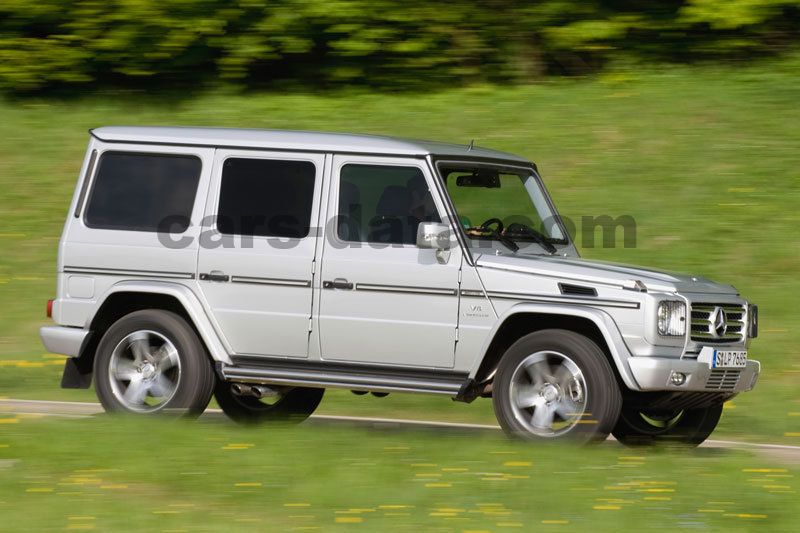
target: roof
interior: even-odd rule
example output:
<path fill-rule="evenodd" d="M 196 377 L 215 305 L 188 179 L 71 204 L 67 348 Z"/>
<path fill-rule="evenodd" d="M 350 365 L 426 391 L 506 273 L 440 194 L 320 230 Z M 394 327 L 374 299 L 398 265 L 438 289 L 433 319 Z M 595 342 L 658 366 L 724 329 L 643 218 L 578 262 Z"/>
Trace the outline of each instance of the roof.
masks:
<path fill-rule="evenodd" d="M 182 127 L 145 127 L 111 126 L 91 130 L 92 135 L 103 141 L 226 147 L 296 150 L 338 153 L 350 153 L 415 156 L 435 155 L 453 157 L 490 158 L 528 164 L 528 160 L 516 155 L 484 148 L 445 143 L 404 139 L 385 136 L 303 131 L 252 129 Z"/>

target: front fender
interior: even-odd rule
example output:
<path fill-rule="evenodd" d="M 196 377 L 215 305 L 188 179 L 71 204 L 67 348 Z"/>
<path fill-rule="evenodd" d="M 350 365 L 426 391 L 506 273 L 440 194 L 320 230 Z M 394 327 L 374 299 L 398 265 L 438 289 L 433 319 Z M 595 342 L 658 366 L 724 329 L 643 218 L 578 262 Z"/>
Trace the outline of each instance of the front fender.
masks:
<path fill-rule="evenodd" d="M 212 358 L 216 361 L 220 361 L 227 364 L 232 364 L 229 354 L 223 345 L 217 332 L 214 328 L 197 296 L 190 288 L 178 283 L 171 282 L 131 280 L 132 281 L 122 281 L 115 284 L 104 294 L 99 303 L 97 309 L 101 308 L 103 303 L 113 294 L 124 292 L 159 294 L 174 297 L 185 309 L 209 351 Z M 90 323 L 94 317 L 92 315 L 86 323 Z"/>
<path fill-rule="evenodd" d="M 588 319 L 595 324 L 603 336 L 618 372 L 626 386 L 634 391 L 640 389 L 632 373 L 628 362 L 631 355 L 618 328 L 609 314 L 602 310 L 584 306 L 553 304 L 521 303 L 511 307 L 499 317 L 482 348 L 480 354 L 470 373 L 470 378 L 475 378 L 494 338 L 500 328 L 511 316 L 521 314 L 536 314 L 559 315 Z"/>

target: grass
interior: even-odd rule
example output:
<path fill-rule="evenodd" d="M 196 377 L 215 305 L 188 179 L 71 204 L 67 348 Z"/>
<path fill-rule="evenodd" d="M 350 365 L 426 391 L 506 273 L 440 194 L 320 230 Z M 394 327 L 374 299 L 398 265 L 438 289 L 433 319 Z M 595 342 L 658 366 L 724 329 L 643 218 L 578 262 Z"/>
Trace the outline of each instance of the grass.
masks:
<path fill-rule="evenodd" d="M 797 310 L 800 257 L 800 155 L 799 56 L 752 65 L 683 67 L 648 71 L 619 71 L 593 79 L 551 82 L 524 87 L 478 87 L 426 94 L 373 94 L 358 92 L 327 95 L 214 93 L 184 101 L 165 101 L 159 97 L 101 95 L 75 101 L 27 100 L 0 102 L 0 289 L 0 396 L 91 400 L 92 392 L 59 390 L 60 367 L 43 353 L 36 331 L 44 320 L 44 301 L 55 294 L 54 270 L 58 239 L 86 144 L 88 128 L 110 124 L 171 124 L 333 130 L 397 135 L 476 144 L 522 154 L 536 161 L 562 214 L 579 223 L 582 216 L 630 215 L 637 221 L 636 247 L 583 247 L 583 256 L 700 274 L 733 284 L 761 307 L 761 336 L 751 347 L 751 356 L 762 361 L 765 371 L 756 391 L 736 397 L 724 416 L 717 435 L 800 445 L 800 396 L 796 387 L 800 366 L 800 315 Z M 488 401 L 465 406 L 437 398 L 395 395 L 379 400 L 335 392 L 327 395 L 319 412 L 448 419 L 484 422 L 493 419 Z"/>
<path fill-rule="evenodd" d="M 63 420 L 17 417 L 0 418 L 0 506 L 5 532 L 59 529 L 167 531 L 225 530 L 270 531 L 314 530 L 333 531 L 622 531 L 642 526 L 668 531 L 683 527 L 717 531 L 746 531 L 762 527 L 774 531 L 794 531 L 799 517 L 795 470 L 748 452 L 704 449 L 672 451 L 668 449 L 628 450 L 617 445 L 597 446 L 591 453 L 568 446 L 526 445 L 496 436 L 305 426 L 254 429 L 237 427 L 218 419 L 188 422 L 100 417 L 89 419 Z"/>

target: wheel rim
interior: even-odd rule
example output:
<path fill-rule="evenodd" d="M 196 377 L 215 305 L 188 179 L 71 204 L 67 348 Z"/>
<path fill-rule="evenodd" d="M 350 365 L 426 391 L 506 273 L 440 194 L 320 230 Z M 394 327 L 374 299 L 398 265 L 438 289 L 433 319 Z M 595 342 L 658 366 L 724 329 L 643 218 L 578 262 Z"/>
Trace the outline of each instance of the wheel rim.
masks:
<path fill-rule="evenodd" d="M 109 364 L 109 379 L 114 397 L 128 410 L 139 412 L 152 412 L 163 408 L 174 396 L 178 387 L 181 371 L 181 364 L 179 354 L 174 344 L 165 336 L 157 332 L 149 330 L 140 330 L 129 334 L 121 340 L 113 350 Z"/>
<path fill-rule="evenodd" d="M 511 378 L 510 397 L 513 415 L 526 431 L 538 436 L 549 437 L 556 437 L 571 431 L 580 421 L 586 410 L 587 386 L 581 370 L 573 360 L 562 353 L 551 351 L 540 351 L 527 356 L 514 371 Z"/>

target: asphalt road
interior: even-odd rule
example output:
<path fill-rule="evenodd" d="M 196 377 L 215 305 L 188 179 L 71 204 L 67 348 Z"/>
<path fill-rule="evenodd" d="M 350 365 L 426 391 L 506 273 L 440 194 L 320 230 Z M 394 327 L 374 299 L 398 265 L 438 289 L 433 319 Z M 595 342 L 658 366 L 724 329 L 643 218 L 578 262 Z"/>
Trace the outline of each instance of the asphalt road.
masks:
<path fill-rule="evenodd" d="M 497 432 L 501 429 L 495 425 L 459 423 L 437 421 L 325 415 L 312 415 L 306 424 L 332 424 L 387 429 L 415 429 L 446 430 L 466 433 L 487 432 Z M 82 418 L 94 416 L 103 413 L 100 403 L 34 400 L 2 399 L 0 403 L 0 413 L 39 415 Z M 766 443 L 755 443 L 740 441 L 710 439 L 703 443 L 701 447 L 724 449 L 728 448 L 752 450 L 771 459 L 800 465 L 800 446 Z M 220 418 L 225 415 L 218 409 L 209 409 L 204 413 L 203 418 Z M 609 444 L 616 445 L 610 437 Z"/>

